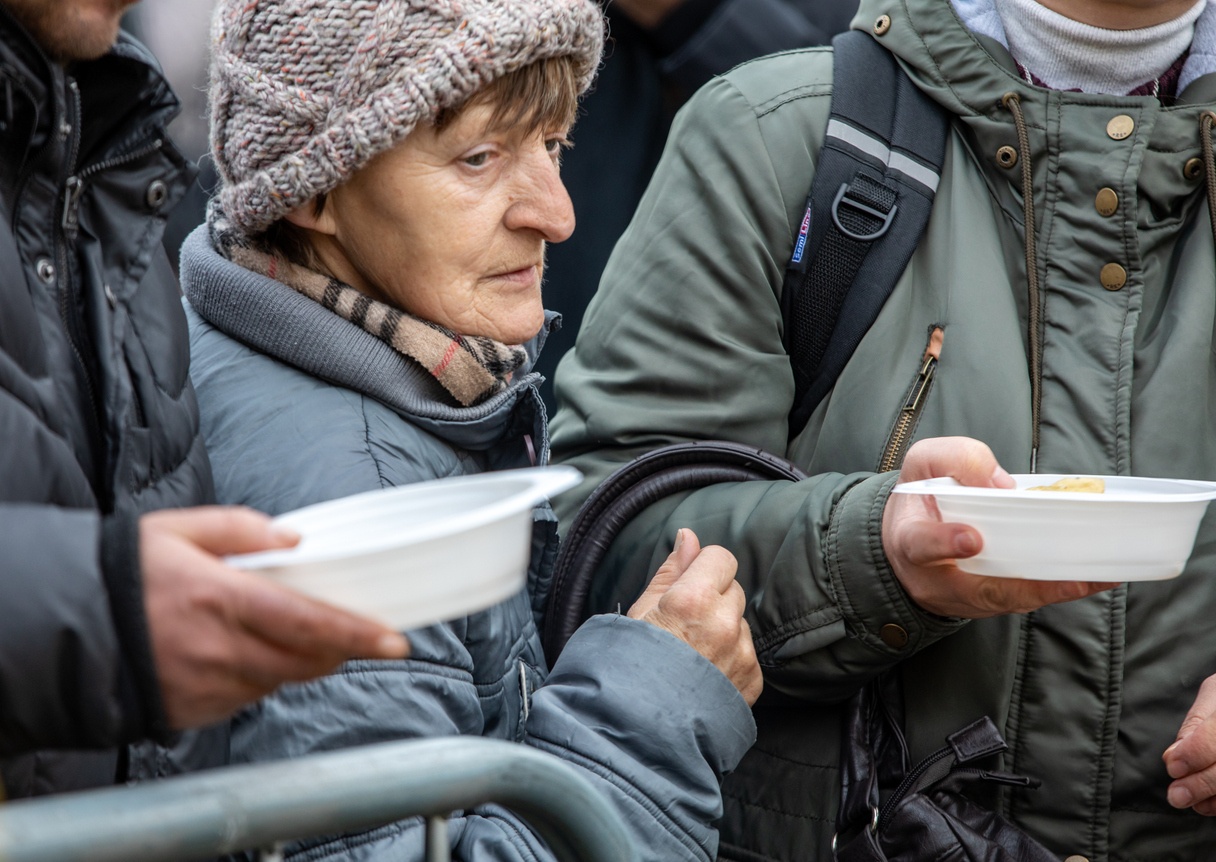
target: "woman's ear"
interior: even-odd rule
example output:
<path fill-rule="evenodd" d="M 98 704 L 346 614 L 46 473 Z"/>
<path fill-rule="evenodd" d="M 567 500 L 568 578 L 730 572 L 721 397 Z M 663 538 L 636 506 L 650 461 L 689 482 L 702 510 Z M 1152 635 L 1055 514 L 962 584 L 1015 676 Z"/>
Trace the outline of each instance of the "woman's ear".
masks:
<path fill-rule="evenodd" d="M 332 206 L 327 206 L 327 194 L 311 199 L 283 216 L 286 220 L 299 228 L 331 236 L 336 233 L 336 222 L 332 215 Z"/>

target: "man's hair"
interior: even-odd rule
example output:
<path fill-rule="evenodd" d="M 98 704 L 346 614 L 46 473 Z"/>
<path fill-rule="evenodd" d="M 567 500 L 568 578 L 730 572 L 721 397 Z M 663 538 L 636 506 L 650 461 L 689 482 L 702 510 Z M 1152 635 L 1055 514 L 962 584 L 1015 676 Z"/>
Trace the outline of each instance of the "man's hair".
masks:
<path fill-rule="evenodd" d="M 576 115 L 580 86 L 575 59 L 570 54 L 534 62 L 496 79 L 460 105 L 441 110 L 433 121 L 434 127 L 441 132 L 448 127 L 469 107 L 490 105 L 494 108 L 487 126 L 492 129 L 521 128 L 529 134 L 549 128 L 563 128 L 572 123 Z M 263 235 L 263 241 L 269 250 L 296 264 L 313 269 L 319 268 L 316 256 L 305 230 L 282 218 L 270 226 Z M 320 216 L 324 210 L 327 195 L 323 194 L 313 199 L 314 214 Z"/>

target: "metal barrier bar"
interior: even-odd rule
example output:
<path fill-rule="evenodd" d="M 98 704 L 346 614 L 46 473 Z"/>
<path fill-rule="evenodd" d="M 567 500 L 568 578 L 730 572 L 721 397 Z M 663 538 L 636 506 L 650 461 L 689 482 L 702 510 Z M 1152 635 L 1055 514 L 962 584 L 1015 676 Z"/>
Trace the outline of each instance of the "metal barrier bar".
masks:
<path fill-rule="evenodd" d="M 493 740 L 463 737 L 379 744 L 280 762 L 232 767 L 170 779 L 0 805 L 0 862 L 127 862 L 181 862 L 313 836 L 372 828 L 410 816 L 432 817 L 493 801 L 518 813 L 548 843 L 558 859 L 573 862 L 626 862 L 635 858 L 620 817 L 582 775 L 563 762 L 522 745 Z"/>

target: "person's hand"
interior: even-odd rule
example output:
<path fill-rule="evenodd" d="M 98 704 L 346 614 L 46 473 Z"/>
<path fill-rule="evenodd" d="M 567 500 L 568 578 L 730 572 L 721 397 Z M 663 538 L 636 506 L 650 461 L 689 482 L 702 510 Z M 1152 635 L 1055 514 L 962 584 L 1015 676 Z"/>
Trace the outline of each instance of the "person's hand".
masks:
<path fill-rule="evenodd" d="M 730 552 L 719 546 L 701 547 L 696 535 L 688 528 L 678 531 L 674 549 L 645 590 L 628 612 L 629 617 L 646 621 L 666 630 L 686 642 L 717 667 L 736 687 L 749 705 L 753 705 L 762 690 L 762 677 L 749 627 L 743 616 L 746 600 L 743 590 L 735 579 L 737 561 Z"/>
<path fill-rule="evenodd" d="M 227 566 L 217 556 L 290 547 L 298 542 L 298 536 L 274 529 L 268 516 L 234 506 L 155 511 L 140 517 L 140 553 L 144 598 L 151 643 L 165 710 L 172 728 L 181 729 L 216 722 L 288 681 L 301 681 L 325 674 L 350 657 L 403 658 L 409 653 L 405 637 L 381 625 L 303 596 L 264 577 Z"/>
<path fill-rule="evenodd" d="M 1216 816 L 1216 674 L 1204 680 L 1194 704 L 1181 725 L 1176 740 L 1162 755 L 1169 776 L 1175 780 L 1168 786 L 1167 799 L 1174 808 L 1191 808 L 1201 815 Z"/>
<path fill-rule="evenodd" d="M 885 507 L 882 528 L 883 548 L 895 574 L 906 592 L 923 610 L 940 616 L 960 618 L 981 618 L 1011 613 L 1025 613 L 1050 604 L 1078 599 L 1117 586 L 1110 583 L 1024 580 L 973 575 L 958 570 L 955 560 L 976 555 L 982 548 L 982 538 L 976 530 L 963 524 L 943 522 L 932 498 L 892 493 Z M 955 437 L 921 440 L 909 449 L 897 482 L 950 476 L 964 486 L 1013 488 L 1015 484 L 986 445 L 970 438 Z"/>
<path fill-rule="evenodd" d="M 668 15 L 683 4 L 686 0 L 614 0 L 609 7 L 609 13 L 621 12 L 638 25 L 646 29 L 653 29 Z"/>

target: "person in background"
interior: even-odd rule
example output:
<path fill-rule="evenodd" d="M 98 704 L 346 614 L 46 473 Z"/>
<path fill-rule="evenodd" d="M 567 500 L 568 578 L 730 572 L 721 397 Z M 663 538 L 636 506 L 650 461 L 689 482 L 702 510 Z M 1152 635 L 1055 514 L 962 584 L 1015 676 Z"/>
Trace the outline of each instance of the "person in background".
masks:
<path fill-rule="evenodd" d="M 552 318 L 540 302 L 546 247 L 568 238 L 575 221 L 558 169 L 577 106 L 599 63 L 604 20 L 588 0 L 428 0 L 220 0 L 214 24 L 210 106 L 213 154 L 223 182 L 208 219 L 184 244 L 181 261 L 202 424 L 220 500 L 277 513 L 344 495 L 427 480 L 547 463 L 548 433 L 532 364 Z M 755 735 L 750 709 L 761 685 L 732 556 L 684 531 L 643 597 L 626 612 L 597 616 L 582 627 L 550 670 L 538 634 L 557 548 L 556 521 L 548 505 L 536 510 L 528 588 L 486 611 L 410 633 L 410 660 L 348 663 L 323 680 L 288 688 L 235 717 L 230 726 L 232 762 L 268 761 L 388 739 L 467 735 L 515 741 L 554 754 L 587 775 L 623 815 L 640 860 L 710 860 L 715 856 L 720 777 L 735 765 Z M 520 819 L 501 808 L 488 806 L 452 815 L 450 838 L 455 857 L 468 860 L 551 859 L 551 853 Z M 290 860 L 421 859 L 425 846 L 420 818 L 368 832 L 317 839 L 287 847 Z"/>
<path fill-rule="evenodd" d="M 971 485 L 1010 487 L 1010 472 L 1140 475 L 1216 481 L 1216 164 L 1211 135 L 1216 103 L 1216 6 L 1206 0 L 864 0 L 853 25 L 893 55 L 912 82 L 950 116 L 945 159 L 927 228 L 899 281 L 830 393 L 791 441 L 794 374 L 782 340 L 781 286 L 826 134 L 833 84 L 830 52 L 795 52 L 748 63 L 704 87 L 681 114 L 651 186 L 610 261 L 576 346 L 559 371 L 554 451 L 587 475 L 585 490 L 557 501 L 567 512 L 619 464 L 663 444 L 717 437 L 784 454 L 812 476 L 802 482 L 725 484 L 651 506 L 622 533 L 600 573 L 612 605 L 638 593 L 637 572 L 663 558 L 675 529 L 688 527 L 737 554 L 766 683 L 757 745 L 727 782 L 722 856 L 750 860 L 832 858 L 841 706 L 868 681 L 888 672 L 902 684 L 911 763 L 978 716 L 991 715 L 1012 746 L 1003 767 L 1042 780 L 1042 788 L 995 788 L 981 798 L 1057 854 L 1091 862 L 1209 859 L 1215 840 L 1216 790 L 1216 588 L 1216 507 L 1208 511 L 1186 571 L 1176 580 L 1125 585 L 1052 583 L 967 575 L 954 562 L 980 551 L 980 535 L 891 490 L 897 482 L 947 475 Z"/>
<path fill-rule="evenodd" d="M 553 383 L 558 362 L 574 344 L 586 307 L 596 290 L 611 250 L 631 219 L 660 156 L 675 112 L 694 92 L 711 78 L 755 57 L 779 51 L 827 44 L 833 35 L 846 29 L 855 11 L 857 0 L 615 0 L 604 5 L 610 26 L 610 41 L 594 89 L 583 99 L 577 144 L 563 159 L 563 177 L 572 199 L 580 229 L 566 242 L 551 249 L 546 283 L 550 306 L 562 315 L 562 327 L 552 333 L 535 369 L 546 378 L 540 389 L 551 416 L 556 408 Z"/>
<path fill-rule="evenodd" d="M 125 3 L 93 0 L 3 0 L 0 4 L 0 201 L 0 537 L 0 775 L 9 798 L 109 784 L 126 778 L 121 744 L 145 737 L 167 739 L 178 729 L 214 722 L 284 682 L 322 674 L 350 656 L 400 658 L 408 649 L 402 636 L 223 565 L 220 555 L 289 546 L 296 538 L 274 530 L 266 517 L 241 509 L 195 506 L 213 499 L 212 478 L 199 433 L 196 400 L 188 378 L 187 334 L 177 286 L 158 243 L 165 216 L 191 176 L 163 132 L 177 104 L 143 47 L 117 32 Z"/>

